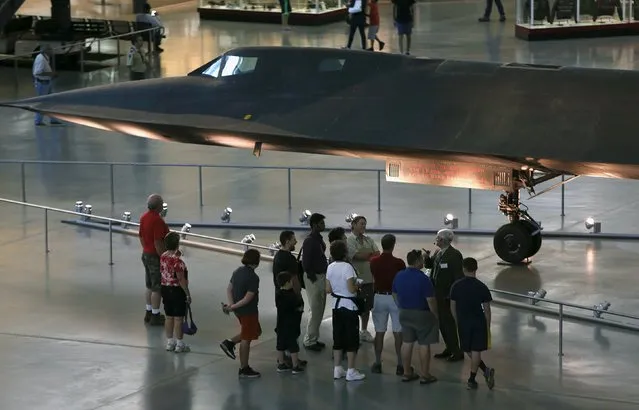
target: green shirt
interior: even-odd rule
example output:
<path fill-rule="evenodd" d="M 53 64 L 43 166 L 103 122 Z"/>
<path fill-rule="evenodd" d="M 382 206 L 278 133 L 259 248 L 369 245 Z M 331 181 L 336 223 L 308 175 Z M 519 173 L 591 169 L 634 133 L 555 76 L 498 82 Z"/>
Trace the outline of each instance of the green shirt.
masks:
<path fill-rule="evenodd" d="M 370 260 L 354 260 L 353 257 L 356 253 L 363 251 L 370 252 L 380 252 L 373 240 L 369 237 L 365 235 L 358 237 L 352 235 L 347 238 L 348 252 L 348 256 L 356 270 L 359 278 L 363 280 L 364 283 L 374 283 L 374 279 L 370 267 Z"/>

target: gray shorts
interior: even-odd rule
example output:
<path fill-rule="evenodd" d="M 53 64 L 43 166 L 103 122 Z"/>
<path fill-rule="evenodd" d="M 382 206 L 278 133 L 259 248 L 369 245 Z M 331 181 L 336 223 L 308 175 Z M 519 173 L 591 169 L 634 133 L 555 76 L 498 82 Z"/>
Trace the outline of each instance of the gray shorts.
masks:
<path fill-rule="evenodd" d="M 400 309 L 399 315 L 399 319 L 402 329 L 403 342 L 408 343 L 413 343 L 417 341 L 419 345 L 427 345 L 439 343 L 439 327 L 436 317 L 429 311 Z"/>
<path fill-rule="evenodd" d="M 375 40 L 376 37 L 379 31 L 379 26 L 369 26 L 368 31 L 368 39 L 371 40 Z"/>
<path fill-rule="evenodd" d="M 146 288 L 156 292 L 159 292 L 161 289 L 161 280 L 160 261 L 160 257 L 155 254 L 142 253 L 142 259 L 143 265 L 145 269 L 145 282 Z"/>

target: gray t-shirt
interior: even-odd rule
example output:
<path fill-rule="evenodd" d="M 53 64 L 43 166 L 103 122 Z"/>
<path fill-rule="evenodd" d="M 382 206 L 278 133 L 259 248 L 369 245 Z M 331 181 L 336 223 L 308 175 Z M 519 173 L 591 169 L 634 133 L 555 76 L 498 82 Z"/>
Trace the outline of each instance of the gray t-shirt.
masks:
<path fill-rule="evenodd" d="M 258 313 L 259 284 L 260 280 L 259 277 L 251 267 L 245 266 L 241 266 L 233 272 L 231 279 L 232 289 L 233 303 L 236 303 L 244 298 L 247 292 L 255 292 L 255 297 L 246 305 L 238 308 L 233 312 L 238 316 L 242 316 L 256 314 Z"/>

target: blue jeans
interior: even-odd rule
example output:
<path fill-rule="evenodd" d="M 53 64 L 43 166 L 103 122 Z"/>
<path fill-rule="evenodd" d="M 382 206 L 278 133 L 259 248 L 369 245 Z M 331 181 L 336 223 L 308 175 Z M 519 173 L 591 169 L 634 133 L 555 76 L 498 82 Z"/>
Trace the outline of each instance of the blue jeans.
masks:
<path fill-rule="evenodd" d="M 52 90 L 52 81 L 45 83 L 36 80 L 34 85 L 35 85 L 36 94 L 39 96 L 51 94 Z M 40 113 L 36 113 L 35 118 L 35 124 L 41 124 L 43 121 L 43 115 Z M 51 122 L 54 123 L 60 122 L 52 118 Z"/>

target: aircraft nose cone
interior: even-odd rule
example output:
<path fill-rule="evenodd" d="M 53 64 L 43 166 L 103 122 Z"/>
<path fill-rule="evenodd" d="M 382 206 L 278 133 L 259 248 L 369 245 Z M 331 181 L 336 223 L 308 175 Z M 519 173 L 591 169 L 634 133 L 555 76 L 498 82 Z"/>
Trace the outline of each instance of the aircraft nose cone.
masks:
<path fill-rule="evenodd" d="M 62 92 L 15 101 L 0 103 L 0 106 L 11 107 L 53 115 L 65 115 L 100 118 L 110 118 L 116 116 L 123 119 L 127 117 L 144 115 L 145 112 L 160 114 L 164 112 L 171 112 L 175 110 L 178 95 L 192 95 L 200 87 L 192 85 L 194 81 L 186 77 L 171 79 L 157 79 L 141 81 L 134 81 Z"/>

